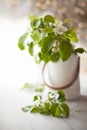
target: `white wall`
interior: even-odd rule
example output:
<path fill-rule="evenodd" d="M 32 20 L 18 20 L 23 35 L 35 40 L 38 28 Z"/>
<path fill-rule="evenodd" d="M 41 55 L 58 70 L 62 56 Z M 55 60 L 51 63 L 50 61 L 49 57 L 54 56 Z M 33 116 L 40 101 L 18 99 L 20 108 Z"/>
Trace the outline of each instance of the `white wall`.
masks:
<path fill-rule="evenodd" d="M 19 36 L 25 32 L 25 31 L 29 26 L 28 19 L 27 17 L 25 18 L 14 20 L 9 19 L 4 17 L 0 17 L 0 86 L 19 86 L 23 85 L 26 82 L 40 82 L 41 80 L 41 66 L 36 64 L 33 59 L 34 58 L 30 57 L 26 50 L 22 52 L 18 47 L 17 45 L 18 43 L 18 38 L 21 37 Z"/>

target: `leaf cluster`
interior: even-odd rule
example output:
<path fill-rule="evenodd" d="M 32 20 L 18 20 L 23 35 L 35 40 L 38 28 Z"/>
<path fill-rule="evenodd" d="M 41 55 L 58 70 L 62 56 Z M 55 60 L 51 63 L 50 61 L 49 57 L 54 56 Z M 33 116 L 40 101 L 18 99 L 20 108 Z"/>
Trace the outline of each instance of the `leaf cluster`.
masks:
<path fill-rule="evenodd" d="M 74 27 L 71 27 L 67 28 L 62 21 L 51 15 L 46 15 L 42 17 L 38 16 L 31 15 L 33 16 L 29 16 L 30 26 L 30 27 L 27 32 L 20 37 L 18 43 L 18 47 L 22 50 L 24 50 L 26 46 L 28 47 L 28 51 L 30 55 L 35 57 L 35 59 L 36 63 L 40 63 L 42 61 L 47 62 L 51 61 L 55 62 L 59 60 L 60 57 L 63 61 L 66 61 L 71 55 L 73 53 L 77 54 L 78 53 L 83 53 L 85 49 L 79 48 L 75 50 L 73 47 L 72 42 L 76 43 L 78 40 Z M 35 50 L 38 45 L 38 50 L 36 54 L 35 51 Z"/>
<path fill-rule="evenodd" d="M 33 84 L 29 83 L 25 83 L 22 88 L 24 90 L 32 90 L 36 92 L 43 92 L 44 90 L 45 84 L 37 83 Z"/>
<path fill-rule="evenodd" d="M 33 101 L 34 99 L 34 105 L 32 105 L 26 106 L 22 108 L 23 112 L 28 112 L 28 111 L 32 113 L 38 113 L 46 115 L 51 115 L 55 117 L 69 117 L 70 112 L 70 108 L 69 107 L 65 101 L 65 95 L 63 91 L 59 90 L 57 94 L 55 94 L 51 92 L 49 92 L 46 100 L 44 102 L 41 95 L 35 95 Z"/>

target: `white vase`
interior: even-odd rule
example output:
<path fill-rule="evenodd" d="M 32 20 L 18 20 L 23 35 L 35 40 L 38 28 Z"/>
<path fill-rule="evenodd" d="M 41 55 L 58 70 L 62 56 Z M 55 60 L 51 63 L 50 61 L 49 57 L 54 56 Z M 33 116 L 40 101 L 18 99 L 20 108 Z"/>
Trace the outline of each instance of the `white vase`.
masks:
<path fill-rule="evenodd" d="M 73 54 L 68 60 L 63 62 L 60 58 L 58 62 L 50 62 L 46 64 L 45 65 L 43 69 L 43 79 L 45 83 L 48 87 L 47 90 L 52 91 L 56 91 L 60 89 L 64 91 L 66 96 L 67 101 L 68 100 L 72 100 L 75 99 L 80 96 L 80 91 L 79 76 L 79 58 L 78 56 Z"/>

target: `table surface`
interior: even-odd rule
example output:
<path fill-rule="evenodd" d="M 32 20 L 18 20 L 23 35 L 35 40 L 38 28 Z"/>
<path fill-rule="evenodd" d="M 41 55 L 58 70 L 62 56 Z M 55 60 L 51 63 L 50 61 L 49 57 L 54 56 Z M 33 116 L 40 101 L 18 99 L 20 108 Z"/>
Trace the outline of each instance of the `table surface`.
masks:
<path fill-rule="evenodd" d="M 32 91 L 32 93 L 20 90 L 22 89 L 18 87 L 0 87 L 0 130 L 59 130 L 87 130 L 87 80 L 86 82 L 87 75 L 83 76 L 82 75 L 81 82 L 81 95 L 77 100 L 69 101 L 70 111 L 70 117 L 68 118 L 55 118 L 55 117 L 38 114 L 32 114 L 28 112 L 29 113 L 26 113 L 22 112 L 21 107 L 22 107 L 29 104 L 29 103 L 32 98 L 34 93 Z"/>

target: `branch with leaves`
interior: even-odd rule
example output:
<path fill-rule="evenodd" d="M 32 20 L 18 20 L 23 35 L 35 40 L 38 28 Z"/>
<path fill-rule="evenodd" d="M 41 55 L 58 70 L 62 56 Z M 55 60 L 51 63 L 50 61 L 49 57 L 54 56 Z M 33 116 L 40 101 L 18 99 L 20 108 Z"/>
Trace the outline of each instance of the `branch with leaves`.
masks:
<path fill-rule="evenodd" d="M 33 101 L 34 99 L 34 104 L 32 105 L 26 106 L 21 109 L 25 112 L 29 112 L 28 111 L 32 113 L 38 113 L 46 115 L 51 115 L 55 117 L 69 117 L 70 113 L 70 109 L 69 107 L 65 101 L 66 101 L 64 92 L 60 90 L 59 90 L 57 94 L 51 93 L 53 92 L 48 92 L 47 100 L 46 98 L 44 102 L 43 99 L 41 95 L 35 95 Z"/>
<path fill-rule="evenodd" d="M 86 52 L 85 51 L 83 48 L 80 48 L 76 49 L 72 46 L 75 45 L 73 44 L 78 42 L 78 39 L 75 30 L 73 26 L 69 27 L 69 28 L 65 26 L 66 24 L 66 20 L 63 22 L 55 17 L 55 16 L 50 15 L 46 15 L 42 17 L 33 15 L 31 16 L 29 16 L 30 26 L 30 27 L 27 32 L 20 37 L 18 43 L 18 47 L 22 50 L 23 50 L 27 47 L 26 46 L 28 47 L 28 51 L 30 55 L 35 57 L 35 59 L 36 63 L 40 63 L 42 61 L 47 62 L 51 61 L 55 62 L 59 60 L 60 57 L 63 61 L 66 61 L 74 52 L 74 54 Z M 38 50 L 37 48 L 38 46 Z"/>

